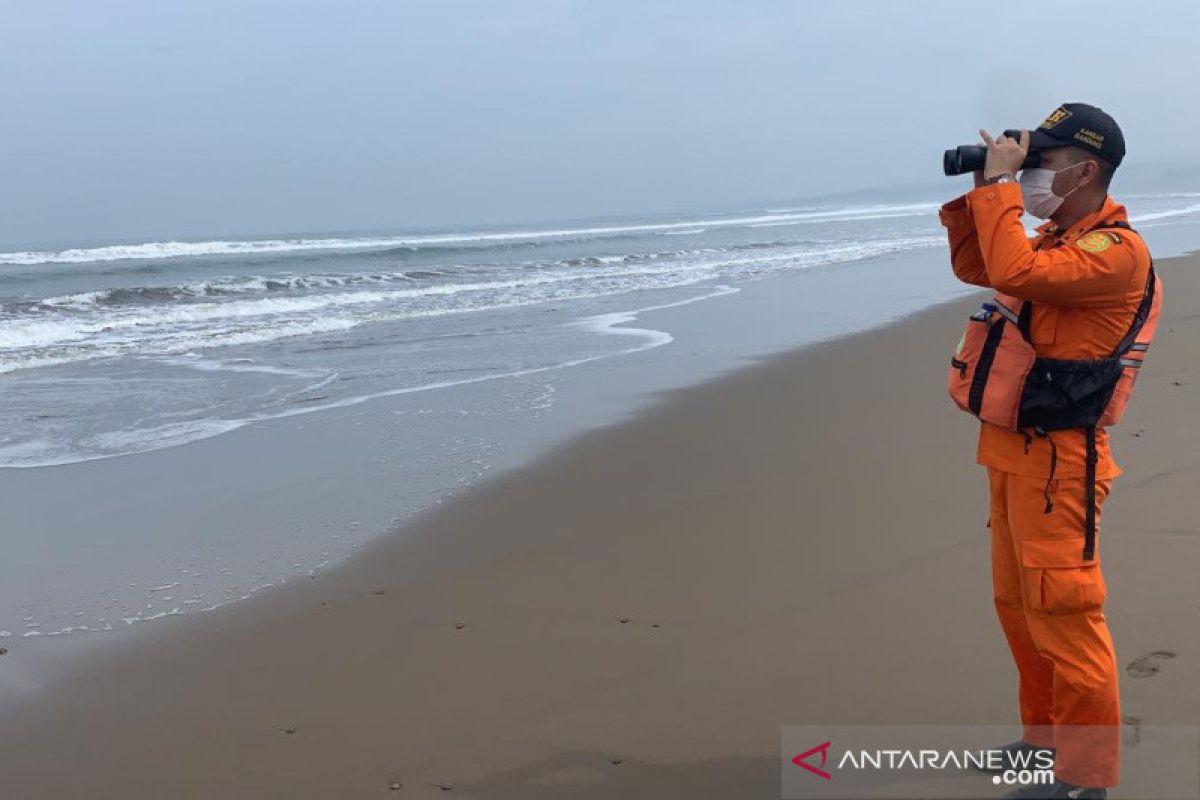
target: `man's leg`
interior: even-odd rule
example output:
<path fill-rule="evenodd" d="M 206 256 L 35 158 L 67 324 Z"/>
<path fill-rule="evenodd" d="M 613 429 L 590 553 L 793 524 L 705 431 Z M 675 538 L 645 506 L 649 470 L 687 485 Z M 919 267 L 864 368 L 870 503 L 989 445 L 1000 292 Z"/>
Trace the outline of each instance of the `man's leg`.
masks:
<path fill-rule="evenodd" d="M 1053 485 L 1053 510 L 1045 514 L 1044 479 L 1009 475 L 1007 483 L 1008 522 L 1020 559 L 1026 625 L 1036 650 L 1052 664 L 1052 703 L 1050 714 L 1057 751 L 1056 776 L 1061 780 L 1088 787 L 1113 787 L 1119 778 L 1119 723 L 1118 672 L 1113 645 L 1102 609 L 1107 594 L 1098 556 L 1089 562 L 1083 559 L 1086 489 L 1083 479 L 1057 479 Z M 1098 481 L 1096 493 L 1097 514 L 1109 490 L 1111 481 Z"/>
<path fill-rule="evenodd" d="M 1023 575 L 1018 547 L 1009 521 L 1008 498 L 1011 475 L 989 467 L 990 512 L 989 523 L 991 528 L 993 593 L 997 613 L 1019 673 L 1019 703 L 1024 730 L 1022 738 L 1028 743 L 1040 747 L 1052 747 L 1054 743 L 1051 729 L 1054 673 L 1052 662 L 1043 657 L 1036 647 L 1026 619 L 1022 581 Z"/>

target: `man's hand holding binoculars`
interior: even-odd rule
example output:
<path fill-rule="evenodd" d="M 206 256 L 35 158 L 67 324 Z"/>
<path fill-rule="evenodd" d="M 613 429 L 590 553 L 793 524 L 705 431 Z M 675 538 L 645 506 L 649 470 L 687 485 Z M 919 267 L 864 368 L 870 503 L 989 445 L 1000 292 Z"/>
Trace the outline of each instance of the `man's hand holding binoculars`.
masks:
<path fill-rule="evenodd" d="M 1003 134 L 993 139 L 986 130 L 980 129 L 979 133 L 987 149 L 985 164 L 983 169 L 974 171 L 975 187 L 979 187 L 989 180 L 1002 175 L 1014 176 L 1023 166 L 1027 158 L 1029 146 L 1029 132 L 1024 130 L 1020 131 L 1019 139 Z"/>

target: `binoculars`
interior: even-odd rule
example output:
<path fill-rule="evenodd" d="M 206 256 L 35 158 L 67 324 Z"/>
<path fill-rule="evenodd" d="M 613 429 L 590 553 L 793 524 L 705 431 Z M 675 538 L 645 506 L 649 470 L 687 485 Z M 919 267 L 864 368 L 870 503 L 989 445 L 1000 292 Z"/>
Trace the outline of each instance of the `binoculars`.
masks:
<path fill-rule="evenodd" d="M 954 176 L 983 169 L 985 164 L 987 149 L 984 145 L 962 145 L 945 151 L 943 157 L 943 168 L 945 176 Z M 1037 167 L 1040 163 L 1040 154 L 1036 152 L 1029 152 L 1020 169 Z M 1019 140 L 1022 130 L 1004 130 L 1003 135 L 1014 140 Z"/>

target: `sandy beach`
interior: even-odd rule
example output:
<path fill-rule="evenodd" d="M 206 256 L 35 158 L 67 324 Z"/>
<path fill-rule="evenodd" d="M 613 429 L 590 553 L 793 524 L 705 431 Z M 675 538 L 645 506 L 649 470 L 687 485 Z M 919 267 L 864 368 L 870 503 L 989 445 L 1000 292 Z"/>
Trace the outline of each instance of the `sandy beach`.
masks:
<path fill-rule="evenodd" d="M 195 616 L 115 646 L 102 646 L 46 691 L 8 710 L 0 727 L 0 796 L 7 798 L 520 798 L 778 798 L 780 730 L 783 725 L 885 723 L 1011 724 L 1017 734 L 1015 674 L 991 606 L 984 470 L 974 464 L 975 426 L 944 397 L 946 358 L 973 300 L 940 306 L 888 327 L 777 356 L 712 382 L 666 394 L 638 418 L 572 440 L 536 462 L 483 483 L 375 543 L 348 563 L 240 604 Z M 1110 594 L 1108 613 L 1122 665 L 1158 652 L 1148 676 L 1123 675 L 1124 715 L 1148 725 L 1200 721 L 1200 529 L 1194 519 L 1200 431 L 1194 421 L 1200 315 L 1200 257 L 1161 262 L 1166 291 L 1164 322 L 1126 421 L 1113 432 L 1114 453 L 1124 470 L 1104 511 L 1101 542 Z M 981 780 L 979 797 L 1000 794 Z"/>

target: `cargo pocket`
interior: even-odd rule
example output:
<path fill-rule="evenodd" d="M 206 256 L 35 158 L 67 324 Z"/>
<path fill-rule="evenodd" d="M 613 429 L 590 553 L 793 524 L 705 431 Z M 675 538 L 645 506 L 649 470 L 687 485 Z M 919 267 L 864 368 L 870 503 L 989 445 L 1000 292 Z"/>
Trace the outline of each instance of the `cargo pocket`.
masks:
<path fill-rule="evenodd" d="M 970 407 L 970 393 L 974 380 L 974 371 L 980 359 L 990 328 L 990 316 L 981 311 L 971 316 L 954 353 L 951 357 L 947 388 L 951 397 L 961 410 L 974 413 Z"/>
<path fill-rule="evenodd" d="M 1102 608 L 1107 596 L 1106 585 L 1097 560 L 1084 561 L 1083 556 L 1084 541 L 1081 536 L 1061 539 L 1027 539 L 1022 542 L 1021 549 L 1025 603 L 1028 609 L 1047 614 L 1078 614 Z"/>

